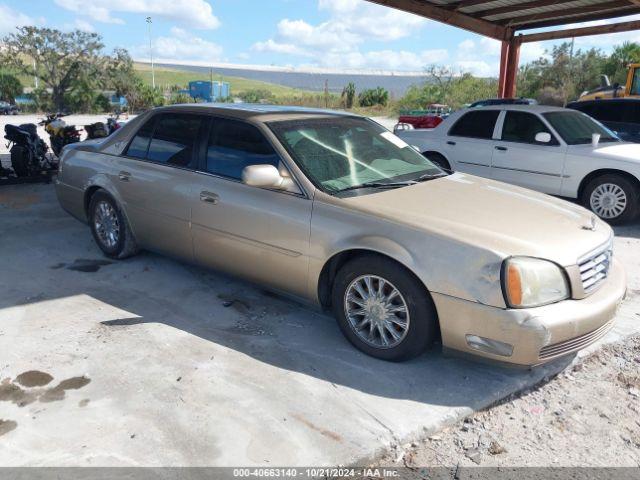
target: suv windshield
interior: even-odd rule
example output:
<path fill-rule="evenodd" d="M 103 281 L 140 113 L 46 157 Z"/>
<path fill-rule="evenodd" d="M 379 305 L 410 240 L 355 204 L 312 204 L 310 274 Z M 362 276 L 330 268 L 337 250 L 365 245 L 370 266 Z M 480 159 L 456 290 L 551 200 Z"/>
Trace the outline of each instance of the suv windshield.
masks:
<path fill-rule="evenodd" d="M 619 141 L 615 134 L 588 116 L 580 112 L 564 111 L 556 111 L 542 114 L 568 145 L 588 144 L 592 142 L 592 134 L 596 133 L 600 135 L 600 142 L 614 142 Z"/>
<path fill-rule="evenodd" d="M 309 179 L 318 187 L 330 193 L 382 185 L 395 186 L 410 185 L 412 180 L 420 181 L 444 174 L 441 170 L 403 141 L 382 127 L 371 121 L 362 118 L 344 117 L 327 117 L 314 119 L 274 122 L 267 124 Z"/>

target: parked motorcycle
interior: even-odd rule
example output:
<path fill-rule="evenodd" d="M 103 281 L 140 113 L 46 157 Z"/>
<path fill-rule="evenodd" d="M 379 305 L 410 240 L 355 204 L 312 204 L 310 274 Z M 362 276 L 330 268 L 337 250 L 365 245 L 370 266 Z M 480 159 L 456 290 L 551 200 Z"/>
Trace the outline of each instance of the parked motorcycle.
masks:
<path fill-rule="evenodd" d="M 51 147 L 54 154 L 59 157 L 63 147 L 68 144 L 75 143 L 80 141 L 80 131 L 75 126 L 66 124 L 62 118 L 64 115 L 60 113 L 46 115 L 48 116 L 38 124 L 44 126 L 45 130 L 49 135 Z"/>
<path fill-rule="evenodd" d="M 5 137 L 9 142 L 11 162 L 12 172 L 7 169 L 0 168 L 0 176 L 5 177 L 12 177 L 11 173 L 17 177 L 23 179 L 29 177 L 36 177 L 48 174 L 57 168 L 57 164 L 48 159 L 46 155 L 48 147 L 44 141 L 37 135 L 37 126 L 34 124 L 23 124 L 19 126 L 8 124 L 5 127 Z"/>
<path fill-rule="evenodd" d="M 110 135 L 122 126 L 122 124 L 119 119 L 121 114 L 117 113 L 108 117 L 106 124 L 103 122 L 98 122 L 84 126 L 84 128 L 87 133 L 87 138 L 90 139 L 104 138 Z"/>

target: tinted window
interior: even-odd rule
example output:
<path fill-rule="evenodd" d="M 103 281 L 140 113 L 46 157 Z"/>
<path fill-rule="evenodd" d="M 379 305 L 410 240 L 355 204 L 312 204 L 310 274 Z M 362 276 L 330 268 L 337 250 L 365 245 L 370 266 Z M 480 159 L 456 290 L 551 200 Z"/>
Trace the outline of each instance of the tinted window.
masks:
<path fill-rule="evenodd" d="M 200 117 L 195 115 L 181 114 L 164 114 L 158 119 L 148 151 L 147 159 L 152 161 L 185 167 L 191 165 L 194 157 L 193 153 L 195 144 L 200 126 Z"/>
<path fill-rule="evenodd" d="M 507 111 L 504 122 L 502 133 L 502 140 L 513 142 L 536 144 L 535 136 L 539 133 L 548 133 L 552 135 L 552 141 L 546 144 L 558 144 L 549 130 L 538 117 L 530 113 L 513 111 Z"/>
<path fill-rule="evenodd" d="M 592 134 L 596 133 L 600 135 L 600 142 L 615 142 L 619 140 L 612 132 L 585 114 L 575 111 L 566 110 L 562 111 L 555 111 L 542 114 L 545 118 L 564 140 L 568 145 L 585 144 L 591 143 L 592 139 Z"/>
<path fill-rule="evenodd" d="M 146 159 L 149 144 L 155 123 L 155 118 L 152 118 L 145 123 L 138 132 L 130 144 L 127 151 L 126 155 L 137 158 Z"/>
<path fill-rule="evenodd" d="M 500 112 L 497 110 L 488 110 L 484 111 L 475 111 L 467 113 L 459 119 L 449 132 L 450 135 L 485 139 L 491 139 L 493 134 L 495 124 Z"/>
<path fill-rule="evenodd" d="M 248 165 L 269 164 L 278 168 L 280 159 L 276 152 L 263 135 L 256 127 L 240 121 L 221 119 L 214 119 L 213 127 L 210 135 L 207 152 L 206 170 L 211 173 L 239 180 L 242 176 L 242 170 Z"/>

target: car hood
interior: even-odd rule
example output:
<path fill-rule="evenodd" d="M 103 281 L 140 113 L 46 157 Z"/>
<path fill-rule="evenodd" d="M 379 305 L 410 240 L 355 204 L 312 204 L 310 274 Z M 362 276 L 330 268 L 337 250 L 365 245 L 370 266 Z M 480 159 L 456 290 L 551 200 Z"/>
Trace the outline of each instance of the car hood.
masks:
<path fill-rule="evenodd" d="M 618 142 L 606 143 L 600 143 L 595 149 L 591 144 L 583 145 L 574 145 L 569 147 L 568 153 L 579 155 L 586 155 L 598 157 L 605 157 L 614 160 L 624 161 L 633 163 L 640 164 L 640 144 L 627 142 Z"/>
<path fill-rule="evenodd" d="M 342 199 L 351 208 L 420 230 L 440 235 L 488 249 L 503 257 L 522 255 L 548 259 L 564 266 L 574 265 L 578 258 L 610 240 L 613 231 L 608 225 L 580 206 L 537 192 L 491 180 L 460 173 L 405 187 Z"/>

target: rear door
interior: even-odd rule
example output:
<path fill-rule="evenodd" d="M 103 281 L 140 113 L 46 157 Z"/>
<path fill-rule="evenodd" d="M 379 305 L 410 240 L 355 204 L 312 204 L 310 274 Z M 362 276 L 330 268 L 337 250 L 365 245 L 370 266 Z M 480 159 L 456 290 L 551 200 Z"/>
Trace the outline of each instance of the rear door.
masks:
<path fill-rule="evenodd" d="M 116 161 L 112 182 L 117 188 L 124 203 L 124 208 L 136 239 L 141 246 L 191 260 L 193 256 L 190 228 L 191 202 L 197 157 L 195 153 L 196 141 L 203 124 L 201 115 L 174 113 L 164 113 L 155 116 L 142 126 L 128 147 L 125 154 Z"/>
<path fill-rule="evenodd" d="M 566 147 L 562 145 L 540 117 L 532 113 L 523 111 L 506 110 L 501 118 L 501 126 L 499 137 L 494 146 L 491 174 L 491 178 L 550 194 L 559 194 L 561 189 L 566 151 Z M 548 133 L 551 137 L 551 141 L 547 143 L 537 142 L 535 138 L 538 133 Z"/>
<path fill-rule="evenodd" d="M 445 138 L 442 148 L 452 167 L 456 171 L 460 171 L 488 178 L 491 174 L 491 160 L 493 152 L 493 135 L 500 110 L 487 110 L 483 109 L 469 111 L 461 116 L 450 129 Z"/>
<path fill-rule="evenodd" d="M 306 296 L 308 255 L 312 202 L 297 186 L 285 191 L 249 186 L 241 182 L 242 170 L 249 165 L 268 164 L 276 166 L 282 174 L 289 175 L 286 167 L 272 145 L 256 126 L 239 120 L 214 117 L 191 198 L 193 243 L 196 261 L 299 296 Z"/>

